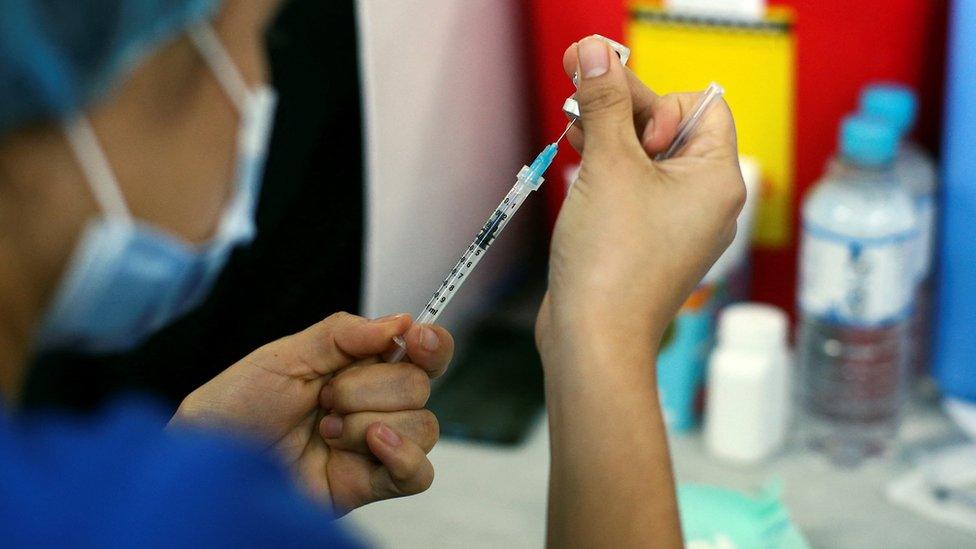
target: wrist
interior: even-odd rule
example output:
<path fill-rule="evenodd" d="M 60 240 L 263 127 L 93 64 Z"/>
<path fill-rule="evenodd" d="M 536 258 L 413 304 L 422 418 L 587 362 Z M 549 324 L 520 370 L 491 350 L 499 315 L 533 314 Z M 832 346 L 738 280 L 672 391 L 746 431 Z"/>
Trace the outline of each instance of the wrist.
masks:
<path fill-rule="evenodd" d="M 544 370 L 548 399 L 553 399 L 562 394 L 577 394 L 581 391 L 604 393 L 601 387 L 615 393 L 637 383 L 642 384 L 649 381 L 652 388 L 656 387 L 656 361 L 659 339 L 646 333 L 610 329 L 605 325 L 574 324 L 550 332 L 545 336 L 546 342 L 540 342 L 539 350 Z"/>
<path fill-rule="evenodd" d="M 567 307 L 553 306 L 552 300 L 547 300 L 543 305 L 547 310 L 541 311 L 537 336 L 540 354 L 544 363 L 549 359 L 572 363 L 587 362 L 599 357 L 614 357 L 625 361 L 638 360 L 649 364 L 656 356 L 667 321 L 657 322 L 652 316 L 628 311 L 610 311 L 600 307 Z"/>

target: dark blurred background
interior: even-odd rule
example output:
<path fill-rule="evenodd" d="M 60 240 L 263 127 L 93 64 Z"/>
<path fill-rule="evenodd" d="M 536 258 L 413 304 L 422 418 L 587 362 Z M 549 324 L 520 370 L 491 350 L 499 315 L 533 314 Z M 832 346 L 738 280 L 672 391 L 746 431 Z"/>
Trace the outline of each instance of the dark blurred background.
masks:
<path fill-rule="evenodd" d="M 33 366 L 24 392 L 25 406 L 92 408 L 120 391 L 137 390 L 156 395 L 175 407 L 188 393 L 260 345 L 302 329 L 336 311 L 359 311 L 363 229 L 363 152 L 356 26 L 353 0 L 293 0 L 286 3 L 267 35 L 273 82 L 280 95 L 257 217 L 258 235 L 250 247 L 236 250 L 208 300 L 198 309 L 170 326 L 134 351 L 112 356 L 87 357 L 67 353 L 40 357 Z"/>

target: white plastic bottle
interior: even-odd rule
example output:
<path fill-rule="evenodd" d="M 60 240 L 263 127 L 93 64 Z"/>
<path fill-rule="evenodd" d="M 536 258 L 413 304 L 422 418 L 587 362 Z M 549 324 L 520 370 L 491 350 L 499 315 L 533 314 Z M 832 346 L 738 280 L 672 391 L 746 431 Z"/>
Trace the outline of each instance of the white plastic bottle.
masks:
<path fill-rule="evenodd" d="M 797 337 L 801 398 L 808 441 L 840 463 L 854 464 L 866 456 L 883 451 L 897 431 L 900 409 L 905 399 L 907 324 L 912 305 L 917 267 L 911 257 L 918 227 L 912 198 L 894 176 L 893 167 L 898 141 L 897 130 L 880 120 L 861 115 L 844 118 L 840 134 L 840 152 L 823 179 L 809 192 L 802 207 L 802 232 L 798 299 L 801 317 Z"/>
<path fill-rule="evenodd" d="M 745 463 L 761 461 L 776 451 L 782 444 L 785 436 L 789 413 L 790 362 L 787 344 L 788 322 L 786 314 L 776 307 L 755 303 L 739 303 L 725 308 L 719 317 L 716 346 L 709 359 L 705 421 L 705 442 L 710 453 L 727 460 Z"/>
<path fill-rule="evenodd" d="M 914 254 L 917 261 L 917 273 L 915 303 L 910 323 L 908 360 L 910 373 L 920 377 L 930 373 L 930 357 L 933 305 L 932 267 L 934 260 L 935 241 L 937 218 L 937 179 L 935 163 L 929 154 L 918 144 L 907 139 L 907 135 L 915 124 L 917 113 L 917 100 L 915 94 L 907 87 L 895 84 L 876 84 L 865 88 L 861 96 L 860 105 L 862 113 L 883 119 L 894 127 L 902 140 L 894 165 L 895 176 L 906 188 L 914 201 L 918 223 L 919 233 Z"/>

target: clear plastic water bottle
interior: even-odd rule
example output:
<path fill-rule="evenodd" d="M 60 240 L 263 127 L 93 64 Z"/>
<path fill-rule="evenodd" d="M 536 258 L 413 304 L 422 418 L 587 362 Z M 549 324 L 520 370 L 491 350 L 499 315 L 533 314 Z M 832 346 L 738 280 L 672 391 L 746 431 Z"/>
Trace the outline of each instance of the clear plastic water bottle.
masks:
<path fill-rule="evenodd" d="M 918 223 L 919 233 L 914 254 L 917 261 L 917 276 L 915 294 L 915 304 L 909 328 L 909 349 L 908 353 L 909 371 L 916 376 L 925 377 L 930 373 L 930 354 L 932 327 L 933 297 L 932 268 L 934 257 L 937 211 L 936 193 L 937 189 L 936 167 L 930 155 L 917 144 L 906 138 L 917 118 L 917 100 L 913 91 L 907 87 L 895 84 L 878 84 L 866 87 L 861 96 L 860 106 L 862 113 L 883 119 L 897 130 L 902 140 L 894 165 L 895 176 L 906 188 L 914 201 Z"/>
<path fill-rule="evenodd" d="M 915 270 L 912 255 L 917 229 L 915 210 L 910 195 L 894 176 L 893 167 L 899 136 L 892 126 L 868 116 L 849 116 L 842 121 L 838 158 L 833 161 L 823 179 L 809 192 L 802 207 L 802 233 L 798 298 L 801 317 L 798 329 L 799 384 L 808 441 L 840 463 L 853 464 L 870 455 L 882 452 L 897 431 L 900 409 L 905 399 L 907 322 L 912 307 Z"/>

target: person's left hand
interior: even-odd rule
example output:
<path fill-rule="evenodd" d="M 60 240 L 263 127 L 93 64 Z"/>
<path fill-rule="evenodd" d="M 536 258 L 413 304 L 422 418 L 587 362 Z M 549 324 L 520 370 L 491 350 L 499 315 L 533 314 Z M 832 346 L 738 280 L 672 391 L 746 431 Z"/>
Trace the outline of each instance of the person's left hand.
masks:
<path fill-rule="evenodd" d="M 303 487 L 316 499 L 332 506 L 337 515 L 374 501 L 426 491 L 433 479 L 433 468 L 426 456 L 438 439 L 438 424 L 433 414 L 424 408 L 430 391 L 430 379 L 442 375 L 453 353 L 453 338 L 443 327 L 412 325 L 407 314 L 371 320 L 339 312 L 305 330 L 259 348 L 189 395 L 180 406 L 171 424 L 225 427 L 266 441 L 290 465 Z M 379 355 L 389 350 L 393 336 L 404 334 L 411 363 L 381 363 Z"/>

